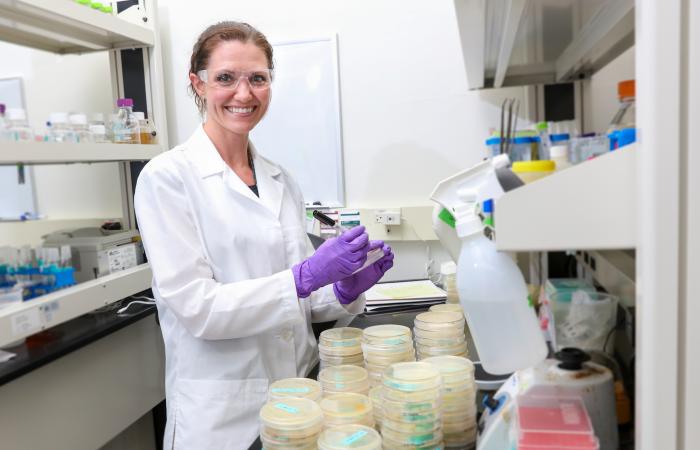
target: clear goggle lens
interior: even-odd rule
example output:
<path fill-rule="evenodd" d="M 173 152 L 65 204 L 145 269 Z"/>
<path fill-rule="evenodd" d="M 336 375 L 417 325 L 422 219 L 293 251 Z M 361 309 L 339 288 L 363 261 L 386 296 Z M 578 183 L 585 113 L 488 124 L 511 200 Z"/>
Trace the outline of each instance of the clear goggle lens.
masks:
<path fill-rule="evenodd" d="M 260 90 L 269 88 L 273 79 L 273 70 L 269 69 L 261 69 L 253 71 L 215 71 L 202 70 L 197 73 L 198 77 L 206 83 L 220 89 L 235 90 L 239 85 L 241 79 L 245 78 L 251 88 Z"/>

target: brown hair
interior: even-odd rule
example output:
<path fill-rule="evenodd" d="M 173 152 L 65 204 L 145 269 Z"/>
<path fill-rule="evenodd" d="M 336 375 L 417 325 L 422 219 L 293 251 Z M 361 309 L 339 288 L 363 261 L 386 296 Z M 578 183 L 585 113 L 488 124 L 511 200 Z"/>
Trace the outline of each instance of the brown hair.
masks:
<path fill-rule="evenodd" d="M 269 69 L 274 69 L 273 58 L 273 48 L 264 35 L 254 27 L 244 22 L 228 21 L 223 21 L 210 26 L 203 31 L 198 38 L 194 46 L 190 60 L 190 67 L 189 72 L 195 74 L 199 71 L 205 69 L 208 64 L 211 53 L 219 43 L 227 41 L 240 41 L 244 43 L 252 43 L 262 50 L 266 57 Z M 191 81 L 188 89 L 195 99 L 195 102 L 202 115 L 206 109 L 206 99 L 199 96 L 194 87 Z"/>

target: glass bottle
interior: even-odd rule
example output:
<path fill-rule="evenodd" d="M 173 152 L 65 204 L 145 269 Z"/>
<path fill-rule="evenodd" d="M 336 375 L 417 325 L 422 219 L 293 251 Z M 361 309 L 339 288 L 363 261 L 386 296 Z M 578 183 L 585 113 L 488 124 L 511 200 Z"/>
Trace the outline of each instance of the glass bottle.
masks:
<path fill-rule="evenodd" d="M 73 130 L 69 125 L 68 120 L 68 114 L 64 112 L 55 112 L 50 114 L 48 123 L 49 129 L 48 136 L 50 142 L 63 143 L 73 143 L 77 141 L 76 136 Z"/>
<path fill-rule="evenodd" d="M 117 114 L 112 124 L 113 143 L 126 144 L 136 144 L 140 143 L 139 128 L 138 120 L 135 117 L 133 111 L 133 100 L 129 98 L 122 98 L 117 100 L 117 105 L 118 109 Z"/>
<path fill-rule="evenodd" d="M 143 144 L 156 144 L 157 140 L 156 136 L 157 134 L 155 128 L 150 120 L 146 119 L 144 112 L 139 111 L 134 113 L 139 122 L 139 126 L 140 142 Z"/>
<path fill-rule="evenodd" d="M 34 134 L 32 129 L 28 124 L 25 110 L 20 108 L 11 108 L 6 111 L 8 129 L 8 133 L 10 137 L 10 140 L 17 141 L 32 141 L 34 138 Z"/>
<path fill-rule="evenodd" d="M 87 117 L 85 114 L 71 114 L 69 117 L 70 127 L 73 131 L 76 142 L 81 143 L 86 143 L 90 142 L 90 134 L 88 126 Z"/>

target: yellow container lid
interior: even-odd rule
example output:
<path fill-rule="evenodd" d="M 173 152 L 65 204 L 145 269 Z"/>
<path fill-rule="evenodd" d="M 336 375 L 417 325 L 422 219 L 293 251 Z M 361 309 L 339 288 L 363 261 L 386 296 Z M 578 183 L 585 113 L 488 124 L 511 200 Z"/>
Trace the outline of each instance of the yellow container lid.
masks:
<path fill-rule="evenodd" d="M 355 424 L 347 424 L 338 426 L 328 429 L 321 433 L 318 442 L 319 450 L 338 450 L 351 449 L 374 450 L 381 450 L 382 446 L 382 441 L 381 437 L 377 431 L 366 426 Z"/>
<path fill-rule="evenodd" d="M 320 401 L 322 394 L 320 382 L 307 378 L 287 378 L 275 382 L 270 385 L 268 396 L 269 401 L 281 400 L 288 397 L 296 397 L 307 398 L 316 401 Z"/>
<path fill-rule="evenodd" d="M 516 173 L 539 172 L 550 172 L 555 171 L 556 165 L 554 161 L 548 160 L 539 160 L 535 161 L 519 161 L 513 162 L 512 167 L 512 171 Z"/>

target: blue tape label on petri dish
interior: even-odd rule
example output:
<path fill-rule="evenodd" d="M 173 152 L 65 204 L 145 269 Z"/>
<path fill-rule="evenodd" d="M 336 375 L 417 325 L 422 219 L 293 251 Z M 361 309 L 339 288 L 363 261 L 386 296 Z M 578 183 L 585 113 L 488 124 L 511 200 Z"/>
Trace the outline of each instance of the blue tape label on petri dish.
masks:
<path fill-rule="evenodd" d="M 271 392 L 276 393 L 309 393 L 310 389 L 307 387 L 303 387 L 299 388 L 275 388 L 271 389 Z"/>
<path fill-rule="evenodd" d="M 335 342 L 331 345 L 334 347 L 349 347 L 358 346 L 360 345 L 356 342 L 350 341 L 337 341 L 339 342 Z"/>
<path fill-rule="evenodd" d="M 367 435 L 367 432 L 363 430 L 360 430 L 348 437 L 342 441 L 342 445 L 350 445 L 354 443 Z"/>
<path fill-rule="evenodd" d="M 408 442 L 412 445 L 421 445 L 426 443 L 434 439 L 435 437 L 434 433 L 429 433 L 429 434 L 409 436 Z"/>
<path fill-rule="evenodd" d="M 292 414 L 297 414 L 300 412 L 297 408 L 287 405 L 283 403 L 278 403 L 273 406 L 276 408 Z"/>

